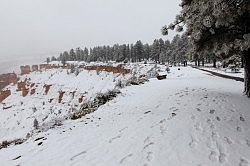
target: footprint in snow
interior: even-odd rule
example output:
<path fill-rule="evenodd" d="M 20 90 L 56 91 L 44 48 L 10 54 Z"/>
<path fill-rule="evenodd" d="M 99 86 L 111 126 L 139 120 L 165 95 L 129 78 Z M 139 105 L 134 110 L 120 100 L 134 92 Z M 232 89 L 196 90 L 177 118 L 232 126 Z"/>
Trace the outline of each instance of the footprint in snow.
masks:
<path fill-rule="evenodd" d="M 189 147 L 193 149 L 194 148 L 197 146 L 197 142 L 195 138 L 194 140 L 194 137 L 191 136 L 191 142 L 189 143 Z"/>
<path fill-rule="evenodd" d="M 191 117 L 192 120 L 195 120 L 196 118 L 195 114 L 194 116 L 193 114 Z"/>
<path fill-rule="evenodd" d="M 248 166 L 248 161 L 242 158 L 240 160 L 239 166 Z"/>
<path fill-rule="evenodd" d="M 155 108 L 159 108 L 160 106 L 160 104 L 159 104 L 155 106 Z"/>
<path fill-rule="evenodd" d="M 109 143 L 111 143 L 115 140 L 121 138 L 121 135 L 117 135 L 119 136 L 114 137 L 109 140 Z"/>
<path fill-rule="evenodd" d="M 179 109 L 175 107 L 171 107 L 170 109 L 169 107 L 169 110 L 174 112 L 179 111 Z"/>
<path fill-rule="evenodd" d="M 165 123 L 166 123 L 166 119 L 164 119 L 159 122 L 160 124 L 160 131 L 162 135 L 166 134 L 167 130 Z"/>
<path fill-rule="evenodd" d="M 175 107 L 170 107 L 169 110 L 173 110 L 177 108 Z"/>
<path fill-rule="evenodd" d="M 152 112 L 150 111 L 146 111 L 148 112 L 144 112 L 144 114 L 147 114 Z"/>
<path fill-rule="evenodd" d="M 238 126 L 236 129 L 238 132 L 242 132 L 242 128 Z"/>
<path fill-rule="evenodd" d="M 209 155 L 209 160 L 213 161 L 213 162 L 217 161 L 217 153 L 215 151 L 211 151 Z"/>
<path fill-rule="evenodd" d="M 219 161 L 220 163 L 224 163 L 226 161 L 227 157 L 225 153 L 220 153 L 219 157 Z"/>
<path fill-rule="evenodd" d="M 151 142 L 147 144 L 143 147 L 143 150 L 147 150 L 147 148 L 148 148 L 152 145 L 154 145 L 154 142 Z"/>
<path fill-rule="evenodd" d="M 150 142 L 150 137 L 148 135 L 144 141 L 144 144 L 148 142 Z"/>
<path fill-rule="evenodd" d="M 11 160 L 16 160 L 22 157 L 23 156 L 19 156 L 17 157 Z"/>
<path fill-rule="evenodd" d="M 233 143 L 231 139 L 228 137 L 224 137 L 224 139 L 229 145 Z"/>
<path fill-rule="evenodd" d="M 147 152 L 147 156 L 146 159 L 149 163 L 153 158 L 153 152 Z"/>
<path fill-rule="evenodd" d="M 171 113 L 170 117 L 167 119 L 169 120 L 173 119 L 177 114 L 175 113 Z"/>
<path fill-rule="evenodd" d="M 209 113 L 212 114 L 216 113 L 215 112 L 214 108 L 213 110 L 212 108 Z"/>
<path fill-rule="evenodd" d="M 120 162 L 120 164 L 124 163 L 126 161 L 134 155 L 131 153 L 121 159 Z"/>
<path fill-rule="evenodd" d="M 196 123 L 194 126 L 194 128 L 198 131 L 202 131 L 202 128 L 201 123 Z"/>
<path fill-rule="evenodd" d="M 246 143 L 249 148 L 250 146 L 250 140 L 246 140 Z"/>
<path fill-rule="evenodd" d="M 218 122 L 219 121 L 221 120 L 220 117 L 217 116 L 216 118 Z"/>
<path fill-rule="evenodd" d="M 200 112 L 201 112 L 201 109 L 200 108 L 196 108 L 197 111 Z"/>
<path fill-rule="evenodd" d="M 245 118 L 241 116 L 240 119 L 240 121 L 245 122 Z"/>
<path fill-rule="evenodd" d="M 129 128 L 127 127 L 125 127 L 119 130 L 120 133 Z"/>
<path fill-rule="evenodd" d="M 86 153 L 87 153 L 87 151 L 83 151 L 79 153 L 70 158 L 71 162 L 72 161 L 76 158 Z"/>

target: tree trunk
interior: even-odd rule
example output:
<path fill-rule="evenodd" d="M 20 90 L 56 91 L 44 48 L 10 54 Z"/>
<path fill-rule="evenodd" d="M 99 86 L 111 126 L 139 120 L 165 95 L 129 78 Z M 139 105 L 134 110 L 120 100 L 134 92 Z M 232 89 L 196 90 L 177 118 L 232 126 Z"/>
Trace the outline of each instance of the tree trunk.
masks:
<path fill-rule="evenodd" d="M 244 92 L 249 98 L 250 96 L 250 49 L 247 49 L 249 50 L 243 52 L 244 69 L 245 71 L 245 79 L 244 77 L 245 81 L 245 86 L 244 90 L 245 88 Z"/>
<path fill-rule="evenodd" d="M 203 57 L 202 59 L 202 64 L 203 68 L 205 64 L 205 61 Z"/>
<path fill-rule="evenodd" d="M 241 68 L 244 68 L 244 59 L 242 55 L 241 60 Z"/>
<path fill-rule="evenodd" d="M 213 67 L 216 68 L 216 59 L 213 59 Z"/>
<path fill-rule="evenodd" d="M 198 60 L 198 67 L 200 67 L 200 60 Z"/>

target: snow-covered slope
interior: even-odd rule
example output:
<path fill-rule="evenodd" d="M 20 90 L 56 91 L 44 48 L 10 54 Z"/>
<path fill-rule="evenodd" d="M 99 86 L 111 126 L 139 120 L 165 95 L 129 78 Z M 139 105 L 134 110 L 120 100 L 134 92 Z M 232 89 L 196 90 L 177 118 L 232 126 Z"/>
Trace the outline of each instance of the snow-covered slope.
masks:
<path fill-rule="evenodd" d="M 132 70 L 131 74 L 124 75 L 116 73 L 101 71 L 94 71 L 80 70 L 78 76 L 74 73 L 70 73 L 70 70 L 64 69 L 52 69 L 41 72 L 34 72 L 20 77 L 20 82 L 26 80 L 26 88 L 29 88 L 29 94 L 24 98 L 21 91 L 17 91 L 17 85 L 8 86 L 6 89 L 10 89 L 12 94 L 2 103 L 0 103 L 0 142 L 6 140 L 12 140 L 21 138 L 25 138 L 27 134 L 30 135 L 34 128 L 33 124 L 35 119 L 39 122 L 39 126 L 45 130 L 52 127 L 54 123 L 58 123 L 58 121 L 62 121 L 71 114 L 79 110 L 82 104 L 87 102 L 93 100 L 98 93 L 106 93 L 107 91 L 115 89 L 120 82 L 125 84 L 125 82 L 135 75 L 145 74 L 153 68 L 156 69 L 154 65 L 144 65 L 139 68 L 137 64 L 126 66 Z M 49 86 L 47 94 L 45 91 L 45 86 Z M 31 93 L 32 88 L 36 92 L 32 95 Z M 83 102 L 79 102 L 79 98 L 83 98 Z M 159 69 L 163 67 L 165 66 L 160 66 Z M 59 98 L 61 93 L 61 99 Z"/>
<path fill-rule="evenodd" d="M 250 104 L 249 99 L 242 95 L 242 91 L 243 83 L 208 75 L 204 72 L 187 67 L 180 70 L 176 68 L 171 68 L 171 74 L 168 75 L 168 79 L 160 81 L 152 79 L 146 84 L 138 86 L 132 86 L 122 89 L 122 94 L 112 101 L 102 106 L 95 112 L 75 121 L 68 120 L 64 122 L 63 126 L 37 134 L 21 145 L 13 146 L 0 150 L 0 157 L 1 165 L 115 165 L 127 165 L 188 166 L 214 166 L 218 165 L 233 166 L 247 166 L 250 162 L 250 111 L 249 113 Z"/>

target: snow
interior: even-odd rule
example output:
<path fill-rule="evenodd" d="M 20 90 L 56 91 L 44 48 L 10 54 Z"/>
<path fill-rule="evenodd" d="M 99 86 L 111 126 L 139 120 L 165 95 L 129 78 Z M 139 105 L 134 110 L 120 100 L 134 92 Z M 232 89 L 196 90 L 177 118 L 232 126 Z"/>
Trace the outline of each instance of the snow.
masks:
<path fill-rule="evenodd" d="M 118 82 L 126 83 L 132 76 L 131 74 L 125 75 L 117 73 L 111 73 L 103 71 L 94 71 L 80 70 L 79 74 L 69 73 L 71 70 L 61 69 L 51 69 L 43 72 L 34 72 L 20 77 L 20 81 L 29 80 L 30 84 L 35 83 L 36 94 L 32 95 L 28 94 L 26 97 L 22 97 L 22 93 L 16 91 L 17 87 L 16 85 L 12 85 L 5 88 L 11 90 L 12 95 L 2 102 L 4 103 L 0 103 L 0 111 L 2 115 L 0 118 L 0 141 L 7 140 L 11 140 L 19 138 L 24 138 L 27 134 L 32 132 L 34 119 L 38 120 L 40 126 L 46 128 L 50 128 L 55 119 L 62 120 L 70 115 L 80 109 L 81 105 L 78 100 L 83 96 L 84 101 L 87 102 L 93 100 L 98 93 L 104 93 L 117 87 Z M 146 65 L 138 70 L 138 65 L 128 65 L 127 68 L 131 68 L 133 75 L 145 74 L 150 70 L 156 66 L 152 65 Z M 59 92 L 65 92 L 61 103 L 59 103 Z M 44 85 L 51 85 L 49 92 L 45 94 Z M 3 107 L 12 107 L 4 111 Z M 157 68 L 160 70 L 161 67 Z M 52 100 L 52 102 L 48 101 Z"/>
<path fill-rule="evenodd" d="M 64 121 L 62 126 L 41 133 L 37 133 L 22 145 L 12 146 L 0 150 L 0 157 L 1 165 L 115 165 L 134 165 L 203 166 L 208 166 L 224 165 L 229 166 L 244 165 L 248 165 L 250 161 L 250 114 L 249 109 L 250 105 L 249 98 L 242 95 L 243 83 L 209 75 L 204 72 L 188 67 L 180 67 L 180 71 L 173 67 L 168 75 L 166 80 L 158 80 L 153 78 L 147 83 L 142 85 L 125 87 L 117 98 L 102 106 L 96 111 L 80 119 L 74 121 L 70 120 Z M 70 89 L 76 86 L 84 89 L 76 77 L 72 84 L 69 83 L 71 78 L 62 72 L 63 81 L 60 81 L 61 85 Z M 135 69 L 136 66 L 139 71 L 148 71 L 149 65 L 131 65 L 130 67 Z M 42 74 L 32 75 L 32 80 L 39 81 Z M 56 76 L 54 79 L 50 79 L 44 82 L 54 84 L 58 82 Z M 1 111 L 1 121 L 6 119 L 5 111 Z M 100 80 L 94 76 L 92 82 L 99 82 Z M 1 125 L 1 131 L 5 128 Z M 38 141 L 34 140 L 44 137 Z M 107 79 L 113 78 L 113 76 L 108 77 Z M 79 74 L 79 78 L 84 77 Z M 8 102 L 12 101 L 8 97 Z M 97 83 L 98 87 L 102 85 Z"/>
<path fill-rule="evenodd" d="M 231 72 L 231 69 L 228 69 L 224 68 L 226 69 L 220 68 L 206 67 L 201 67 L 201 69 L 205 69 L 206 70 L 215 72 L 226 75 L 233 76 L 235 77 L 244 78 L 244 69 L 242 68 L 240 68 L 239 72 Z"/>

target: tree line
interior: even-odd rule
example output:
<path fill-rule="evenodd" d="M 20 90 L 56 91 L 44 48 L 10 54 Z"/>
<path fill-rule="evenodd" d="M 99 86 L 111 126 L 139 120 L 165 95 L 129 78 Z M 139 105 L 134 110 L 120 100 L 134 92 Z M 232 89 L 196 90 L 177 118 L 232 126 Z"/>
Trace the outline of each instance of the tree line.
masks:
<path fill-rule="evenodd" d="M 112 46 L 100 46 L 94 47 L 89 49 L 85 47 L 85 48 L 70 49 L 70 51 L 65 51 L 60 53 L 59 57 L 55 57 L 47 58 L 47 62 L 52 61 L 60 61 L 65 64 L 68 61 L 80 61 L 93 62 L 97 61 L 106 62 L 110 61 L 123 62 L 138 62 L 153 61 L 156 63 L 164 63 L 175 64 L 182 63 L 188 60 L 187 52 L 189 48 L 188 39 L 186 35 L 176 35 L 172 41 L 160 39 L 155 39 L 152 44 L 144 43 L 140 40 L 133 44 L 121 44 L 123 45 L 116 44 Z"/>

